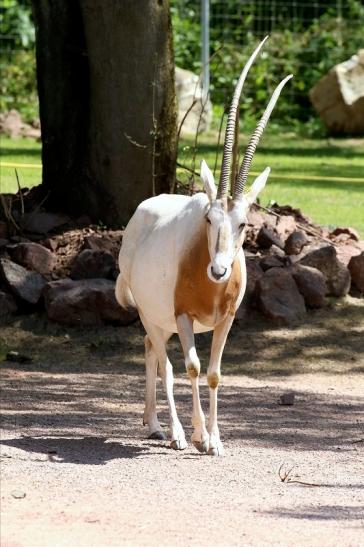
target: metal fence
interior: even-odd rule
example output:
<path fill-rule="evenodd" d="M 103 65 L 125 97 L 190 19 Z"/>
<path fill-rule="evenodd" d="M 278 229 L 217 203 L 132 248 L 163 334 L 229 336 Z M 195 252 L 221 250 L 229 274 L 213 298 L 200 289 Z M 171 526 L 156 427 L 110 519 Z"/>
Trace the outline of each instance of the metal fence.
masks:
<path fill-rule="evenodd" d="M 182 23 L 188 21 L 189 40 L 191 45 L 190 55 L 180 53 L 178 40 L 175 48 L 178 62 L 185 62 L 185 68 L 197 71 L 202 70 L 208 56 L 213 55 L 220 46 L 229 50 L 228 62 L 221 66 L 211 61 L 211 83 L 210 90 L 215 101 L 222 102 L 224 96 L 229 95 L 231 88 L 231 73 L 228 80 L 225 76 L 240 51 L 250 51 L 252 44 L 269 33 L 271 37 L 265 49 L 265 55 L 273 55 L 272 62 L 282 64 L 282 69 L 286 71 L 285 59 L 289 59 L 288 64 L 298 76 L 305 74 L 301 81 L 295 78 L 295 84 L 284 92 L 291 94 L 291 100 L 297 101 L 306 100 L 309 86 L 335 64 L 345 60 L 356 53 L 358 48 L 363 46 L 364 19 L 361 0 L 176 0 L 171 0 L 174 17 Z M 209 8 L 209 46 L 199 48 L 193 47 L 196 40 L 203 46 L 203 38 L 206 34 L 201 27 L 206 19 L 206 3 Z M 234 75 L 238 75 L 238 64 Z M 209 77 L 205 75 L 204 82 Z M 249 81 L 246 87 L 249 91 Z M 356 16 L 360 10 L 360 17 Z"/>
<path fill-rule="evenodd" d="M 357 18 L 355 6 L 363 6 L 363 0 L 170 0 L 173 15 L 176 62 L 183 68 L 191 69 L 197 74 L 205 64 L 206 60 L 221 47 L 220 60 L 214 57 L 211 63 L 211 83 L 209 87 L 214 103 L 223 103 L 229 97 L 234 80 L 238 75 L 244 55 L 248 56 L 254 44 L 267 33 L 272 36 L 259 63 L 263 63 L 262 74 L 255 75 L 255 83 L 270 70 L 266 55 L 277 69 L 268 85 L 271 89 L 279 76 L 291 71 L 295 73 L 294 83 L 284 91 L 293 105 L 308 103 L 308 90 L 314 80 L 321 76 L 332 66 L 356 53 L 358 47 L 363 47 L 364 11 Z M 3 80 L 1 87 L 3 94 L 1 105 L 3 111 L 12 105 L 12 92 L 17 80 L 22 79 L 25 91 L 18 101 L 16 108 L 26 108 L 26 101 L 37 101 L 35 86 L 35 57 L 32 44 L 34 30 L 28 26 L 26 30 L 19 28 L 19 35 L 0 35 L 0 61 Z M 17 64 L 22 66 L 19 71 L 6 71 L 7 82 L 3 83 L 5 66 Z M 254 92 L 252 77 L 247 83 L 247 92 Z M 259 92 L 253 97 L 259 108 Z M 204 79 L 208 86 L 208 70 Z M 309 33 L 315 24 L 316 31 Z M 301 37 L 308 36 L 306 43 Z M 200 60 L 204 50 L 204 61 Z M 262 96 L 262 105 L 266 99 Z M 224 51 L 228 52 L 224 59 Z"/>

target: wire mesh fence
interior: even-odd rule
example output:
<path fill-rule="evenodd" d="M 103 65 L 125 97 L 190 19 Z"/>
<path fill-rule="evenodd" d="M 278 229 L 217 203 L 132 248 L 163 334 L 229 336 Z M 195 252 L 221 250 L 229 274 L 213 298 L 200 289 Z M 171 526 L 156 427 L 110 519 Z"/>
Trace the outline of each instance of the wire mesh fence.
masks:
<path fill-rule="evenodd" d="M 210 0 L 210 28 L 211 80 L 210 89 L 214 103 L 225 104 L 227 99 L 243 65 L 257 41 L 269 33 L 270 38 L 259 60 L 253 68 L 252 75 L 247 82 L 246 89 L 248 97 L 242 107 L 251 112 L 262 109 L 267 98 L 277 81 L 290 72 L 294 73 L 294 80 L 284 93 L 288 101 L 282 101 L 278 107 L 280 118 L 306 121 L 312 114 L 307 92 L 332 66 L 349 58 L 363 45 L 364 11 L 363 3 L 357 0 Z M 174 26 L 176 64 L 195 71 L 201 70 L 200 51 L 200 0 L 172 0 L 172 7 Z"/>
<path fill-rule="evenodd" d="M 246 85 L 246 94 L 242 108 L 247 113 L 255 116 L 261 112 L 277 82 L 288 73 L 294 73 L 294 79 L 287 88 L 278 106 L 278 120 L 306 122 L 313 114 L 308 97 L 309 90 L 320 77 L 336 64 L 350 58 L 363 45 L 364 7 L 362 0 L 210 0 L 210 30 L 211 78 L 210 91 L 214 103 L 224 105 L 228 102 L 232 89 L 241 69 L 254 46 L 264 35 L 269 34 L 270 38 L 258 62 L 254 65 Z M 17 108 L 29 119 L 38 114 L 35 70 L 34 29 L 28 0 L 7 0 L 13 7 L 11 31 L 0 24 L 0 107 L 2 111 Z M 171 0 L 176 65 L 199 73 L 201 69 L 201 0 Z M 1 16 L 5 8 L 0 8 Z"/>

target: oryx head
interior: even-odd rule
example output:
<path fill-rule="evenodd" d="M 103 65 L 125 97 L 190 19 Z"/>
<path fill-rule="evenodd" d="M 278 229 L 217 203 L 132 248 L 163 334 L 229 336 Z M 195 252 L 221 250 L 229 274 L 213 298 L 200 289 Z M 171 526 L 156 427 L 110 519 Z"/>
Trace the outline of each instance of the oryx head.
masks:
<path fill-rule="evenodd" d="M 264 187 L 270 172 L 269 166 L 257 177 L 248 193 L 243 193 L 255 150 L 283 87 L 292 75 L 287 76 L 276 88 L 269 102 L 267 107 L 249 141 L 236 181 L 232 181 L 231 197 L 228 190 L 229 186 L 232 156 L 239 101 L 244 81 L 251 66 L 267 38 L 266 36 L 253 53 L 244 68 L 235 89 L 228 116 L 219 186 L 216 190 L 213 174 L 203 160 L 201 166 L 201 178 L 210 203 L 206 215 L 207 231 L 210 260 L 207 270 L 208 277 L 212 282 L 223 283 L 229 279 L 234 259 L 244 240 L 245 232 L 244 228 L 247 222 L 247 214 L 251 205 Z"/>

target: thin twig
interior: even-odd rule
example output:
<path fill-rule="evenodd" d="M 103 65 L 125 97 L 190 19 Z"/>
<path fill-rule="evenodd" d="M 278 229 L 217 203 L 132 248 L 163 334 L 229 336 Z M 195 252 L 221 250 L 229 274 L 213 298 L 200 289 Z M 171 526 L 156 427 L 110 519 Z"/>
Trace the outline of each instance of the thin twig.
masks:
<path fill-rule="evenodd" d="M 290 475 L 293 470 L 295 466 L 294 466 L 287 471 L 282 472 L 284 465 L 285 464 L 281 464 L 278 471 L 278 475 L 281 481 L 282 482 L 288 484 L 288 483 L 293 484 L 293 483 L 308 486 L 316 487 L 325 486 L 324 484 L 314 483 L 299 480 L 290 478 Z"/>
<path fill-rule="evenodd" d="M 177 138 L 177 143 L 179 142 L 181 130 L 184 123 L 188 115 L 196 104 L 197 102 L 197 100 L 194 96 L 193 101 L 190 106 L 185 113 L 182 119 L 178 129 Z"/>
<path fill-rule="evenodd" d="M 194 175 L 198 177 L 200 177 L 200 173 L 193 169 L 180 163 L 181 162 L 177 162 L 177 166 L 183 169 L 184 169 Z"/>

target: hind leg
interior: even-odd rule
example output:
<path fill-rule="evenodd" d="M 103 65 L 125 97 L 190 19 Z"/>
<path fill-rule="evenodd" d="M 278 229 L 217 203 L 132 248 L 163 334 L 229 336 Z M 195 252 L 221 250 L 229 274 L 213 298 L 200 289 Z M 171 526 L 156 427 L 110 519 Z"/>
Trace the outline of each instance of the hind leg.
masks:
<path fill-rule="evenodd" d="M 171 448 L 178 450 L 186 449 L 187 445 L 184 432 L 181 424 L 178 418 L 173 395 L 173 369 L 166 352 L 166 341 L 170 338 L 171 334 L 148 322 L 141 312 L 140 317 L 148 336 L 148 338 L 151 343 L 159 364 L 159 371 L 166 392 L 170 418 L 170 426 Z M 155 389 L 155 382 L 154 384 L 154 391 Z"/>
<path fill-rule="evenodd" d="M 144 340 L 145 346 L 146 385 L 145 407 L 143 419 L 143 424 L 148 426 L 150 439 L 165 440 L 166 438 L 158 419 L 156 408 L 156 384 L 158 363 L 158 359 L 151 342 L 147 335 Z"/>

